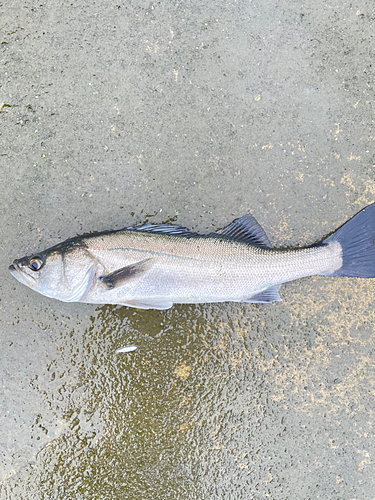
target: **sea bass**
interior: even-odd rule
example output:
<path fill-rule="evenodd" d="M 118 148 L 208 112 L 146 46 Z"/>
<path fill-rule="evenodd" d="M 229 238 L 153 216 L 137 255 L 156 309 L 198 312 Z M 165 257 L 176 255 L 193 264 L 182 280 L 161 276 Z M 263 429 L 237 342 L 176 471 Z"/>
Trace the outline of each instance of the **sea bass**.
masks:
<path fill-rule="evenodd" d="M 125 229 L 81 236 L 69 239 L 46 250 L 14 261 L 9 270 L 17 280 L 43 295 L 66 302 L 80 302 L 100 304 L 118 304 L 143 309 L 167 309 L 176 303 L 236 302 L 249 303 L 266 303 L 280 300 L 279 289 L 282 283 L 313 275 L 375 278 L 375 202 L 362 210 L 331 235 L 315 245 L 285 250 L 272 248 L 264 230 L 251 215 L 245 215 L 221 230 L 207 235 L 194 234 L 184 227 L 174 225 L 150 224 L 129 227 Z"/>

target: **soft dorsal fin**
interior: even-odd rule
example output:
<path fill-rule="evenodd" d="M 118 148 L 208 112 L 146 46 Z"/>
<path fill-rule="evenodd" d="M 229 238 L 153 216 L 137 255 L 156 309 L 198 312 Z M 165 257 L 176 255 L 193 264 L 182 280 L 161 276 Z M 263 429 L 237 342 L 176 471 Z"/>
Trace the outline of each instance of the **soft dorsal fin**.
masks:
<path fill-rule="evenodd" d="M 189 229 L 178 225 L 158 224 L 154 224 L 149 223 L 137 226 L 132 226 L 125 228 L 128 230 L 135 230 L 139 231 L 165 234 L 176 235 L 193 235 Z"/>
<path fill-rule="evenodd" d="M 230 238 L 264 248 L 273 248 L 265 232 L 252 215 L 246 214 L 215 234 Z"/>

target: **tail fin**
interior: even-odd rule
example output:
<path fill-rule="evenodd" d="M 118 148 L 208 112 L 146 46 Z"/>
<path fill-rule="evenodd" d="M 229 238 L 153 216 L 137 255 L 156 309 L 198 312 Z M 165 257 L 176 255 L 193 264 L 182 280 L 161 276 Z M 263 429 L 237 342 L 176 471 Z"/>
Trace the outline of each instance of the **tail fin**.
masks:
<path fill-rule="evenodd" d="M 340 242 L 342 249 L 342 254 L 343 262 L 342 267 L 330 275 L 333 276 L 341 276 L 367 278 L 375 278 L 375 202 L 360 211 L 321 243 Z"/>

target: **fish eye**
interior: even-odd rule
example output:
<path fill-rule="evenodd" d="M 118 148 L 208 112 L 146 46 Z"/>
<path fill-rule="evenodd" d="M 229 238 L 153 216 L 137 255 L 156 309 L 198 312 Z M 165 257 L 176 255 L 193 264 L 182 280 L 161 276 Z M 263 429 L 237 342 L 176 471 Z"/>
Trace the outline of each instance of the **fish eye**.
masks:
<path fill-rule="evenodd" d="M 29 268 L 34 271 L 36 271 L 40 270 L 44 263 L 42 257 L 38 256 L 33 256 L 35 257 L 31 257 L 29 261 Z"/>

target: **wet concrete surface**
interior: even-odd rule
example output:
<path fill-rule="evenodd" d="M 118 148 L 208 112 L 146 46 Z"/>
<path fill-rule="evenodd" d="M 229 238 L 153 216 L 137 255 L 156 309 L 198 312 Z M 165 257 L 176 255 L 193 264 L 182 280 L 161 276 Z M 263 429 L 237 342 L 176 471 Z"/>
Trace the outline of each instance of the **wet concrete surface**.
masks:
<path fill-rule="evenodd" d="M 0 154 L 2 214 L 1 221 L 1 328 L 0 499 L 308 499 L 312 498 L 369 500 L 375 498 L 374 460 L 375 312 L 373 280 L 310 278 L 282 286 L 283 302 L 269 305 L 208 304 L 195 306 L 181 305 L 164 312 L 61 303 L 38 295 L 15 281 L 6 269 L 12 260 L 81 233 L 119 228 L 142 222 L 175 222 L 203 233 L 221 227 L 250 211 L 264 227 L 273 245 L 303 245 L 319 240 L 375 198 L 374 63 L 374 5 L 372 1 L 267 2 L 263 1 L 186 2 L 14 1 L 1 4 Z M 113 351 L 129 343 L 140 346 L 135 353 L 116 355 Z"/>

